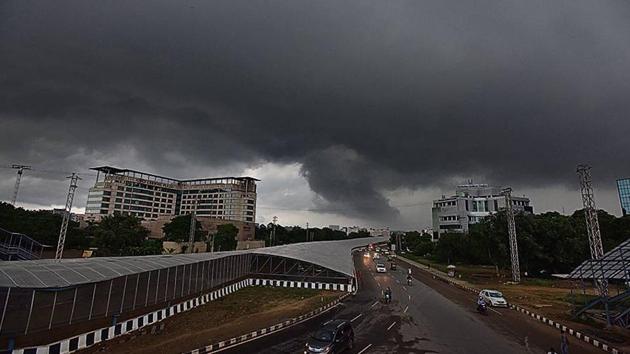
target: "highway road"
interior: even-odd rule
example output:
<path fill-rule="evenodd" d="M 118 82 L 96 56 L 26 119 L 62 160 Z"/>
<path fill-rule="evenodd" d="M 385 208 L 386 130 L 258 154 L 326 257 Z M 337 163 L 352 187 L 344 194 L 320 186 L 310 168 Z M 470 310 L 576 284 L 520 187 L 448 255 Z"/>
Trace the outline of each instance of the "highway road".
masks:
<path fill-rule="evenodd" d="M 543 353 L 552 345 L 558 350 L 560 333 L 539 323 L 535 322 L 512 310 L 505 309 L 493 310 L 486 316 L 478 314 L 475 309 L 475 295 L 433 279 L 421 270 L 413 269 L 414 281 L 411 287 L 406 285 L 407 265 L 400 263 L 398 270 L 385 273 L 375 273 L 373 260 L 359 255 L 355 257 L 356 267 L 360 274 L 359 281 L 360 289 L 357 295 L 348 299 L 331 311 L 317 318 L 297 325 L 282 332 L 270 335 L 222 352 L 229 353 L 301 353 L 309 336 L 326 320 L 336 318 L 351 320 L 355 331 L 355 347 L 350 353 L 360 354 L 369 353 Z M 596 349 L 573 339 L 571 343 L 571 353 L 601 353 Z M 391 304 L 384 304 L 379 301 L 383 289 L 389 286 L 393 289 L 393 300 Z"/>

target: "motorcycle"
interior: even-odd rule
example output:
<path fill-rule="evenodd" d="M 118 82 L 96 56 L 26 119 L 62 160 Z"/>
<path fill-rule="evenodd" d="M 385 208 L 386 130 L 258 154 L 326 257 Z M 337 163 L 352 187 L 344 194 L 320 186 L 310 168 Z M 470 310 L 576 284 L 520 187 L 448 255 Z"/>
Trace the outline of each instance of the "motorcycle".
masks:
<path fill-rule="evenodd" d="M 477 310 L 480 314 L 487 315 L 487 304 L 486 306 L 485 302 L 482 302 L 477 304 Z"/>
<path fill-rule="evenodd" d="M 412 280 L 409 276 L 407 279 L 407 285 L 410 286 L 411 286 L 412 282 Z"/>

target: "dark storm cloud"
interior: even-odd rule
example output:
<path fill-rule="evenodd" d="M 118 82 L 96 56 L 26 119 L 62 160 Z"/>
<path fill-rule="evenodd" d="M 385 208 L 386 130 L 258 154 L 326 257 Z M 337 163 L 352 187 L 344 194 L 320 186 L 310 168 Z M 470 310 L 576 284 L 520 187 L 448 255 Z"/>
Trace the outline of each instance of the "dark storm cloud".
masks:
<path fill-rule="evenodd" d="M 122 146 L 133 147 L 136 159 L 157 172 L 173 175 L 181 165 L 226 166 L 236 163 L 299 162 L 312 189 L 326 201 L 320 208 L 353 216 L 395 218 L 398 214 L 382 194 L 387 190 L 441 185 L 445 179 L 479 175 L 490 182 L 538 186 L 574 183 L 574 167 L 579 162 L 591 162 L 602 179 L 628 174 L 630 139 L 630 5 L 621 1 L 250 1 L 59 1 L 51 2 L 19 0 L 0 3 L 0 139 L 0 159 L 75 169 L 77 163 L 89 167 L 95 157 L 104 159 Z"/>

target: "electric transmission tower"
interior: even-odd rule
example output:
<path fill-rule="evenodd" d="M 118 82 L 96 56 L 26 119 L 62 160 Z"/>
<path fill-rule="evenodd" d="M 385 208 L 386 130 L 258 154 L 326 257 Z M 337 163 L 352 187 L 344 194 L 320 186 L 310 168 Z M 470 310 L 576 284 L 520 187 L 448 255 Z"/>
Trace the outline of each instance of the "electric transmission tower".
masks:
<path fill-rule="evenodd" d="M 70 185 L 68 193 L 65 207 L 60 231 L 59 235 L 57 248 L 56 250 L 55 259 L 61 259 L 62 257 L 65 243 L 65 239 L 68 225 L 71 214 L 71 210 L 73 202 L 75 191 L 77 187 L 77 183 L 80 178 L 77 173 L 72 173 L 72 175 L 66 178 L 70 178 Z"/>
<path fill-rule="evenodd" d="M 597 211 L 595 204 L 592 183 L 591 166 L 581 164 L 577 166 L 577 172 L 579 176 L 581 193 L 583 204 L 590 249 L 591 259 L 596 261 L 601 259 L 604 255 L 598 218 Z M 601 296 L 608 296 L 608 286 L 607 281 L 602 274 L 601 278 L 596 280 L 596 283 Z"/>
<path fill-rule="evenodd" d="M 512 200 L 511 195 L 512 189 L 508 187 L 502 190 L 502 194 L 503 194 L 505 198 L 506 208 L 506 216 L 508 227 L 511 260 L 512 278 L 513 282 L 520 282 L 520 271 L 518 250 L 518 246 L 515 223 L 514 218 L 514 214 Z"/>
<path fill-rule="evenodd" d="M 194 241 L 195 237 L 196 225 L 196 216 L 197 206 L 199 198 L 199 195 L 196 196 L 198 197 L 194 199 L 193 204 L 193 209 L 191 213 L 191 217 L 189 235 L 188 248 L 187 253 L 193 253 Z"/>
<path fill-rule="evenodd" d="M 13 194 L 12 198 L 11 203 L 14 206 L 16 202 L 20 183 L 22 175 L 25 169 L 26 170 L 31 170 L 31 166 L 15 164 L 14 164 L 10 167 L 17 170 L 17 175 Z"/>

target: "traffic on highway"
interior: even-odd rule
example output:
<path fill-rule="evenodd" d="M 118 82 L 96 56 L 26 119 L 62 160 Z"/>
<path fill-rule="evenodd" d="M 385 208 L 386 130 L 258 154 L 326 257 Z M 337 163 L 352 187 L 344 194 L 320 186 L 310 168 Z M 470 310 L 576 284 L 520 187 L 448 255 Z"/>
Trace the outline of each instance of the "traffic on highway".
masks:
<path fill-rule="evenodd" d="M 500 293 L 486 288 L 478 295 L 465 292 L 435 279 L 425 271 L 409 264 L 384 249 L 373 248 L 355 251 L 354 258 L 359 288 L 356 295 L 341 303 L 330 311 L 312 320 L 298 324 L 281 332 L 223 351 L 230 353 L 384 353 L 546 353 L 548 348 L 558 344 L 559 334 L 552 329 L 529 320 L 512 310 L 505 308 L 500 302 Z M 577 342 L 572 346 L 576 353 L 598 353 L 597 349 Z M 481 298 L 487 305 L 487 315 L 481 315 L 475 307 Z M 341 326 L 345 330 L 335 330 L 336 326 Z M 389 265 L 383 272 L 381 265 Z M 390 299 L 385 298 L 389 290 Z"/>

